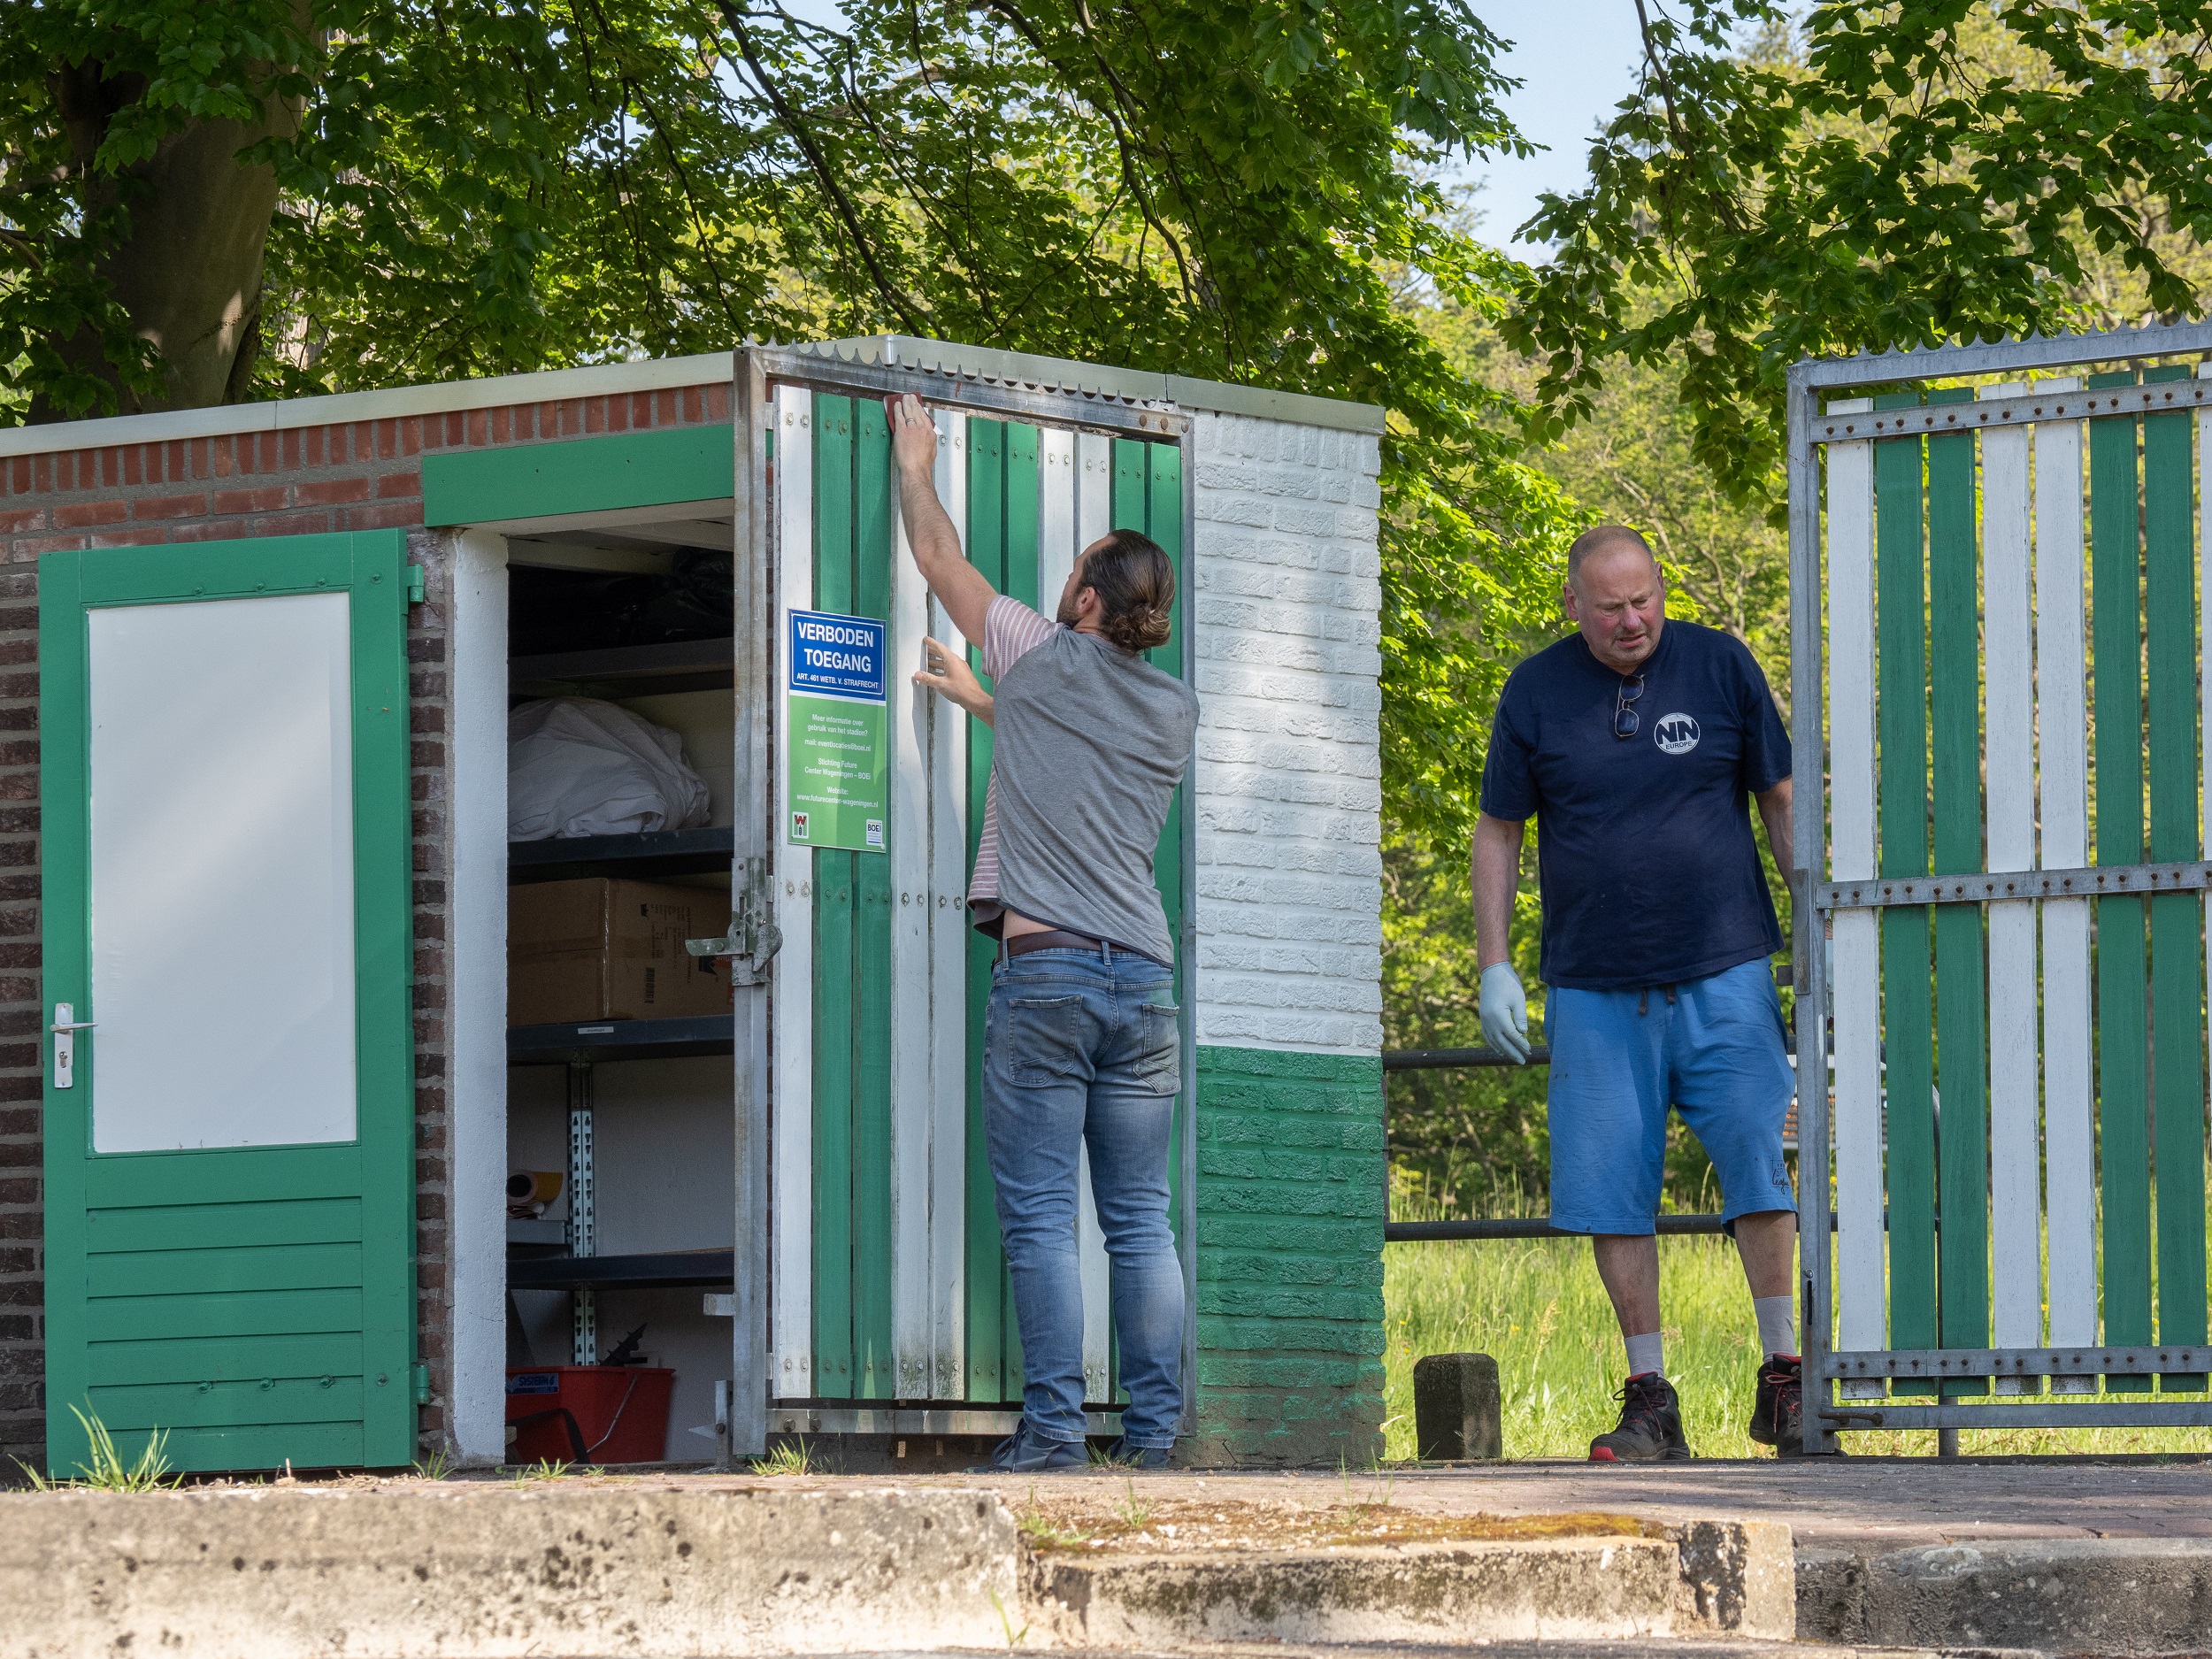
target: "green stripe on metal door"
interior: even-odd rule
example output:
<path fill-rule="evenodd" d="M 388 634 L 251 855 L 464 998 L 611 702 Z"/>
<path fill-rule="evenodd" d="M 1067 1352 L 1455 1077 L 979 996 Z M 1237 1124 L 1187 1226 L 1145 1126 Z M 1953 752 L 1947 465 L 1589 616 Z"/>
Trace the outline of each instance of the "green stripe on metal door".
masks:
<path fill-rule="evenodd" d="M 2173 894 L 2150 899 L 2152 1029 L 2161 1035 L 2152 1055 L 2157 1227 L 2158 1340 L 2165 1346 L 2200 1346 L 2207 1335 L 2204 1146 L 2204 1071 L 2199 1036 L 2205 1029 L 2200 958 L 2203 905 L 2196 895 Z M 2142 422 L 2150 826 L 2149 856 L 2154 861 L 2191 862 L 2200 856 L 2196 596 L 2192 542 L 2192 457 L 2194 416 L 2177 411 L 2147 416 Z M 2171 1373 L 2161 1378 L 2163 1391 L 2195 1392 L 2208 1386 L 2203 1373 Z M 2147 371 L 2146 381 L 2186 380 L 2188 367 Z"/>
<path fill-rule="evenodd" d="M 403 534 L 389 531 L 45 556 L 40 565 L 45 999 L 97 1028 L 77 1033 L 73 1077 L 64 1086 L 49 1039 L 44 1084 L 49 1462 L 65 1474 L 88 1455 L 74 1407 L 107 1425 L 127 1459 L 160 1431 L 172 1466 L 188 1470 L 405 1464 L 414 1456 L 414 1199 L 410 792 Z M 139 837 L 159 839 L 146 882 L 133 879 Z M 211 923 L 195 907 L 229 907 Z"/>
<path fill-rule="evenodd" d="M 1927 628 L 1923 503 L 1924 448 L 1921 439 L 1878 442 L 1874 449 L 1877 523 L 1878 734 L 1879 744 L 1879 874 L 1898 877 L 1929 874 Z M 1886 1108 L 1886 1180 L 1888 1219 L 1890 1344 L 1898 1349 L 1937 1347 L 1936 1187 L 1933 1033 L 1931 1017 L 1931 927 L 1924 907 L 1892 907 L 1882 911 L 1881 946 Z M 1878 409 L 1917 406 L 1918 395 L 1901 394 L 1876 399 Z M 1932 1393 L 1932 1384 L 1907 1379 L 1893 1385 L 1897 1394 Z"/>
<path fill-rule="evenodd" d="M 816 1390 L 825 1399 L 887 1399 L 896 1393 L 892 1359 L 890 983 L 892 918 L 890 859 L 882 854 L 816 849 L 814 857 L 814 1332 Z M 888 619 L 895 544 L 890 513 L 888 431 L 873 401 L 824 395 L 814 398 L 814 602 L 823 611 Z"/>
<path fill-rule="evenodd" d="M 1932 925 L 1937 995 L 1938 1212 L 1945 1220 L 1938 1239 L 1939 1332 L 1943 1347 L 1986 1347 L 1989 1325 L 1986 1028 L 1985 1002 L 1984 918 L 1979 906 L 1937 906 Z M 1927 441 L 1933 873 L 1973 873 L 1983 869 L 1980 732 L 1979 579 L 1976 517 L 1976 441 L 1970 432 L 1932 436 Z M 1947 1397 L 1985 1394 L 1986 1382 L 1965 1379 L 1945 1385 Z M 1970 388 L 1931 392 L 1930 403 L 1971 401 Z"/>
<path fill-rule="evenodd" d="M 2113 1345 L 2148 1344 L 2153 1340 L 2145 908 L 2139 898 L 2101 898 L 2096 904 L 2097 1068 L 2105 1342 Z M 2124 419 L 2091 422 L 2090 460 L 2095 860 L 2101 865 L 2138 864 L 2144 856 L 2141 561 L 2137 422 Z M 2108 1377 L 2112 1392 L 2147 1392 L 2153 1386 L 2149 1377 Z M 2134 383 L 2132 373 L 2090 377 L 2092 388 Z"/>

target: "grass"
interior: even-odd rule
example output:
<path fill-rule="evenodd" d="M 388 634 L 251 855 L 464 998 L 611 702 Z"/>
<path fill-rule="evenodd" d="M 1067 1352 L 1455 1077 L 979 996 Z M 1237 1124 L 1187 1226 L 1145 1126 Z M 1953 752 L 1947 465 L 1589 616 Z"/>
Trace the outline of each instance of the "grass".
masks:
<path fill-rule="evenodd" d="M 770 1447 L 765 1456 L 750 1462 L 750 1472 L 757 1476 L 772 1477 L 803 1477 L 825 1472 L 816 1462 L 814 1450 L 804 1439 L 789 1438 L 778 1440 Z"/>
<path fill-rule="evenodd" d="M 172 1472 L 165 1453 L 165 1432 L 153 1431 L 136 1459 L 125 1461 L 111 1433 L 96 1414 L 89 1414 L 73 1405 L 70 1409 L 85 1429 L 88 1443 L 88 1462 L 79 1465 L 76 1479 L 50 1479 L 18 1462 L 35 1489 L 42 1491 L 73 1489 L 129 1493 L 157 1491 L 174 1487 L 181 1482 L 182 1475 Z"/>
<path fill-rule="evenodd" d="M 1494 1356 L 1500 1367 L 1504 1450 L 1509 1458 L 1585 1457 L 1591 1437 L 1614 1426 L 1624 1361 L 1617 1328 L 1584 1240 L 1400 1243 L 1385 1248 L 1386 1458 L 1416 1456 L 1411 1375 L 1415 1360 L 1428 1354 L 1477 1351 Z M 1732 1245 L 1718 1236 L 1663 1237 L 1659 1244 L 1667 1371 L 1681 1395 L 1688 1442 L 1700 1457 L 1768 1456 L 1745 1432 L 1760 1355 L 1748 1294 Z M 2212 1429 L 1962 1430 L 1960 1448 L 1965 1455 L 2212 1453 Z M 1854 1454 L 1934 1455 L 1933 1431 L 1847 1433 L 1845 1448 Z M 2207 1395 L 2167 1394 L 2153 1400 L 2203 1400 Z"/>

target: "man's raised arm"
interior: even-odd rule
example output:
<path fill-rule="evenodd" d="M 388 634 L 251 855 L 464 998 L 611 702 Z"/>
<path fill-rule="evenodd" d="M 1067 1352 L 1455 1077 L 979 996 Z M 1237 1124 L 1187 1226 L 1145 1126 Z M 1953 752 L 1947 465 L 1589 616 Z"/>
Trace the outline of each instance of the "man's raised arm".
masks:
<path fill-rule="evenodd" d="M 910 546 L 921 575 L 956 626 L 979 649 L 984 645 L 985 618 L 996 590 L 964 557 L 958 534 L 936 493 L 933 474 L 940 435 L 921 401 L 910 394 L 885 400 L 901 481 L 901 505 Z"/>

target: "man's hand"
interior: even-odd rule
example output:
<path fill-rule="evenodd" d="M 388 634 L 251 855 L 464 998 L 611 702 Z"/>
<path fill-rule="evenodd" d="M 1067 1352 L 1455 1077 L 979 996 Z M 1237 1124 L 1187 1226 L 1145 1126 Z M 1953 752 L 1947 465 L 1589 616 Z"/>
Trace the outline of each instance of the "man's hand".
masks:
<path fill-rule="evenodd" d="M 894 457 L 902 472 L 918 468 L 926 474 L 933 473 L 941 437 L 926 409 L 915 396 L 910 394 L 885 399 L 892 434 Z"/>
<path fill-rule="evenodd" d="M 1480 979 L 1479 1014 L 1484 1042 L 1495 1051 L 1511 1056 L 1516 1064 L 1525 1064 L 1532 1049 L 1527 1034 L 1526 997 L 1517 974 L 1509 964 L 1500 962 L 1483 970 Z"/>
<path fill-rule="evenodd" d="M 965 557 L 959 534 L 935 492 L 934 475 L 940 437 L 926 408 L 910 394 L 885 399 L 899 473 L 901 510 L 912 557 L 929 589 L 962 634 L 979 648 L 983 644 L 987 614 L 997 590 Z"/>
<path fill-rule="evenodd" d="M 925 639 L 926 666 L 910 676 L 914 684 L 941 695 L 988 726 L 993 720 L 995 700 L 991 694 L 983 690 L 962 654 L 933 639 Z"/>

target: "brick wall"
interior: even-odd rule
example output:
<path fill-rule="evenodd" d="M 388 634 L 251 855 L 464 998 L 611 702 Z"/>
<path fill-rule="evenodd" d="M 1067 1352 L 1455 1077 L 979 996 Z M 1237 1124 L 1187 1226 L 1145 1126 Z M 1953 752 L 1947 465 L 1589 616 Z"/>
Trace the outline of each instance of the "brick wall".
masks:
<path fill-rule="evenodd" d="M 428 603 L 411 611 L 408 633 L 412 713 L 420 1355 L 430 1365 L 432 1402 L 421 1417 L 426 1444 L 442 1440 L 449 1373 L 447 902 L 450 861 L 446 774 L 450 708 L 446 537 L 421 531 L 420 455 L 432 449 L 552 441 L 631 430 L 729 420 L 727 383 L 429 414 L 89 448 L 0 458 L 0 1485 L 15 1471 L 11 1457 L 37 1465 L 43 1455 L 41 1079 L 37 799 L 36 557 L 46 551 L 411 526 L 411 557 L 426 567 Z M 312 418 L 311 401 L 280 412 Z"/>
<path fill-rule="evenodd" d="M 42 1052 L 38 902 L 35 576 L 29 571 L 11 568 L 0 573 L 0 1485 L 18 1474 L 13 1457 L 35 1463 L 42 1455 L 42 1349 L 41 1345 L 42 1145 L 40 1135 Z"/>
<path fill-rule="evenodd" d="M 1364 1465 L 1380 1452 L 1383 1403 L 1382 1225 L 1385 1210 L 1385 1145 L 1379 1057 L 1202 1046 L 1198 1050 L 1199 1171 L 1198 1225 L 1199 1429 L 1195 1461 L 1246 1465 Z"/>
<path fill-rule="evenodd" d="M 1364 1464 L 1381 1448 L 1385 1141 L 1380 1067 L 1379 450 L 1375 436 L 1222 414 L 1197 416 L 1193 578 L 1200 723 L 1196 766 L 1199 1460 L 1245 1464 Z"/>
<path fill-rule="evenodd" d="M 1379 660 L 1379 454 L 1373 435 L 1204 413 L 1197 418 L 1194 595 L 1196 669 L 1202 710 L 1196 759 L 1199 1042 L 1373 1054 L 1380 1049 Z"/>

